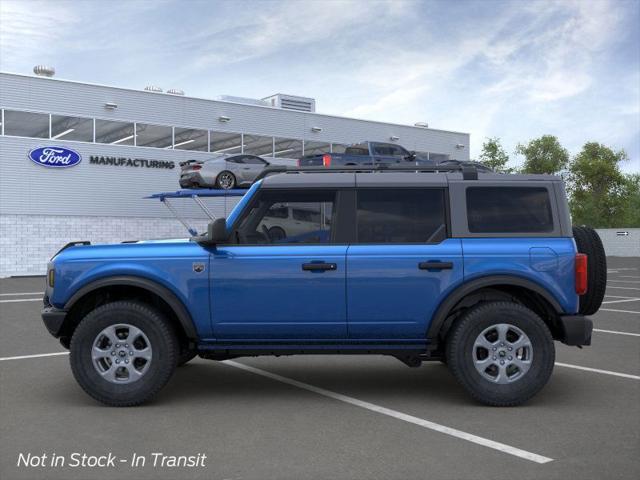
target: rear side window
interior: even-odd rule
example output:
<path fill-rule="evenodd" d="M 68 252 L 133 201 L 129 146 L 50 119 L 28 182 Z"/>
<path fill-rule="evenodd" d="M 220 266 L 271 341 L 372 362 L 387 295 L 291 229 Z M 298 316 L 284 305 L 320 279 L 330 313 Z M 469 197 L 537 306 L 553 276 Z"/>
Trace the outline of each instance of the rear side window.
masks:
<path fill-rule="evenodd" d="M 551 232 L 554 228 L 548 189 L 540 187 L 469 187 L 466 191 L 467 210 L 469 231 L 473 233 L 534 233 Z"/>
<path fill-rule="evenodd" d="M 437 243 L 446 238 L 446 223 L 444 189 L 365 189 L 357 191 L 357 237 L 358 243 L 392 243 L 396 244 L 411 243 Z"/>

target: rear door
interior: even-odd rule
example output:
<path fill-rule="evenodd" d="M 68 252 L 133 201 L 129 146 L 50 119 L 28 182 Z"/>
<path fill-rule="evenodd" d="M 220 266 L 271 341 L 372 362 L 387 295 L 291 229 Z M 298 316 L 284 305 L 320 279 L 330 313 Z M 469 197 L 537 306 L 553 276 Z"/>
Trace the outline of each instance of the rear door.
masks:
<path fill-rule="evenodd" d="M 349 337 L 355 339 L 424 339 L 433 313 L 449 291 L 463 280 L 463 264 L 461 240 L 449 238 L 446 184 L 421 187 L 382 187 L 358 188 L 356 202 L 356 243 L 349 247 L 347 257 L 347 292 Z"/>

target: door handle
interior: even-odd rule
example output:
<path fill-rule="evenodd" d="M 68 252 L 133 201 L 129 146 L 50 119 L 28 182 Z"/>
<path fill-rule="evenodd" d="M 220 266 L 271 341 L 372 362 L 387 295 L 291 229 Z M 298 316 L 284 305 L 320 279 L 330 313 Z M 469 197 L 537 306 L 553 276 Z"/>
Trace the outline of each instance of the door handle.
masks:
<path fill-rule="evenodd" d="M 450 262 L 428 261 L 426 262 L 420 262 L 417 267 L 422 270 L 435 270 L 452 269 L 454 263 Z"/>
<path fill-rule="evenodd" d="M 337 263 L 303 263 L 302 266 L 302 270 L 307 271 L 316 271 L 337 270 Z"/>

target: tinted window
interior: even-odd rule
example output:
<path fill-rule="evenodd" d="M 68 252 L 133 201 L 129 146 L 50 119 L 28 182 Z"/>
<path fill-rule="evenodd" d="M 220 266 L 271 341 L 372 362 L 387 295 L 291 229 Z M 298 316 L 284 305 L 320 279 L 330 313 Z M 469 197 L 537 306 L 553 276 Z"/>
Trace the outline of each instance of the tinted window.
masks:
<path fill-rule="evenodd" d="M 266 163 L 265 161 L 258 157 L 254 156 L 245 156 L 244 159 L 243 163 L 247 164 L 258 165 L 265 165 Z"/>
<path fill-rule="evenodd" d="M 259 199 L 251 208 L 249 212 L 241 222 L 237 234 L 237 241 L 241 244 L 263 245 L 274 244 L 314 244 L 331 242 L 331 229 L 333 221 L 335 192 L 322 191 L 310 192 L 276 191 L 263 191 L 260 195 Z M 292 215 L 288 214 L 290 208 Z"/>
<path fill-rule="evenodd" d="M 51 122 L 51 139 L 57 139 L 78 141 L 89 142 L 93 142 L 93 119 L 89 118 L 84 118 L 56 115 L 52 115 Z"/>
<path fill-rule="evenodd" d="M 125 122 L 95 119 L 95 123 L 96 137 L 95 141 L 99 143 L 126 145 L 134 145 L 134 124 Z"/>
<path fill-rule="evenodd" d="M 5 135 L 41 138 L 49 138 L 49 115 L 45 114 L 6 110 L 4 112 L 4 123 L 5 121 L 4 132 Z"/>
<path fill-rule="evenodd" d="M 357 231 L 359 243 L 429 243 L 442 241 L 446 236 L 446 221 L 444 195 L 444 189 L 364 189 L 357 192 Z"/>
<path fill-rule="evenodd" d="M 246 157 L 242 156 L 235 156 L 233 157 L 228 157 L 226 160 L 227 162 L 241 164 L 245 163 L 244 158 Z"/>
<path fill-rule="evenodd" d="M 173 141 L 173 133 L 171 127 L 157 125 L 137 123 L 136 126 L 136 145 L 149 147 L 162 148 L 172 147 Z"/>
<path fill-rule="evenodd" d="M 208 132 L 205 130 L 182 128 L 176 127 L 174 131 L 175 135 L 173 149 L 202 151 L 204 152 L 208 151 Z"/>
<path fill-rule="evenodd" d="M 525 233 L 548 232 L 553 231 L 553 220 L 548 192 L 546 188 L 534 187 L 471 187 L 466 190 L 466 195 L 469 231 L 476 233 Z"/>
<path fill-rule="evenodd" d="M 398 156 L 403 157 L 408 155 L 408 152 L 402 148 L 397 146 L 384 144 L 376 144 L 373 146 L 376 155 L 391 156 Z"/>

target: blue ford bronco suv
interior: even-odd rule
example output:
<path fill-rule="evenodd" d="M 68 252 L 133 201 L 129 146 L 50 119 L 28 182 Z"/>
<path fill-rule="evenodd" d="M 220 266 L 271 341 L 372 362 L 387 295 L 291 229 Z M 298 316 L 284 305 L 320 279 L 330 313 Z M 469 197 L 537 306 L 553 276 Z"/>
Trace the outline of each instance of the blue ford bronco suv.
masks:
<path fill-rule="evenodd" d="M 308 354 L 379 354 L 393 356 L 413 368 L 425 361 L 443 361 L 468 393 L 483 404 L 506 407 L 523 403 L 544 387 L 554 367 L 554 340 L 579 347 L 591 343 L 592 322 L 586 317 L 599 310 L 606 284 L 606 256 L 595 230 L 584 227 L 572 228 L 563 183 L 557 176 L 484 174 L 469 166 L 410 167 L 365 170 L 361 167 L 319 168 L 269 167 L 228 216 L 211 222 L 205 234 L 182 240 L 96 245 L 76 241 L 55 255 L 49 264 L 42 316 L 48 331 L 70 350 L 71 369 L 80 386 L 93 398 L 112 406 L 133 406 L 147 401 L 167 383 L 175 368 L 197 356 L 216 361 L 246 356 Z M 277 219 L 281 232 L 272 236 L 271 227 Z"/>

